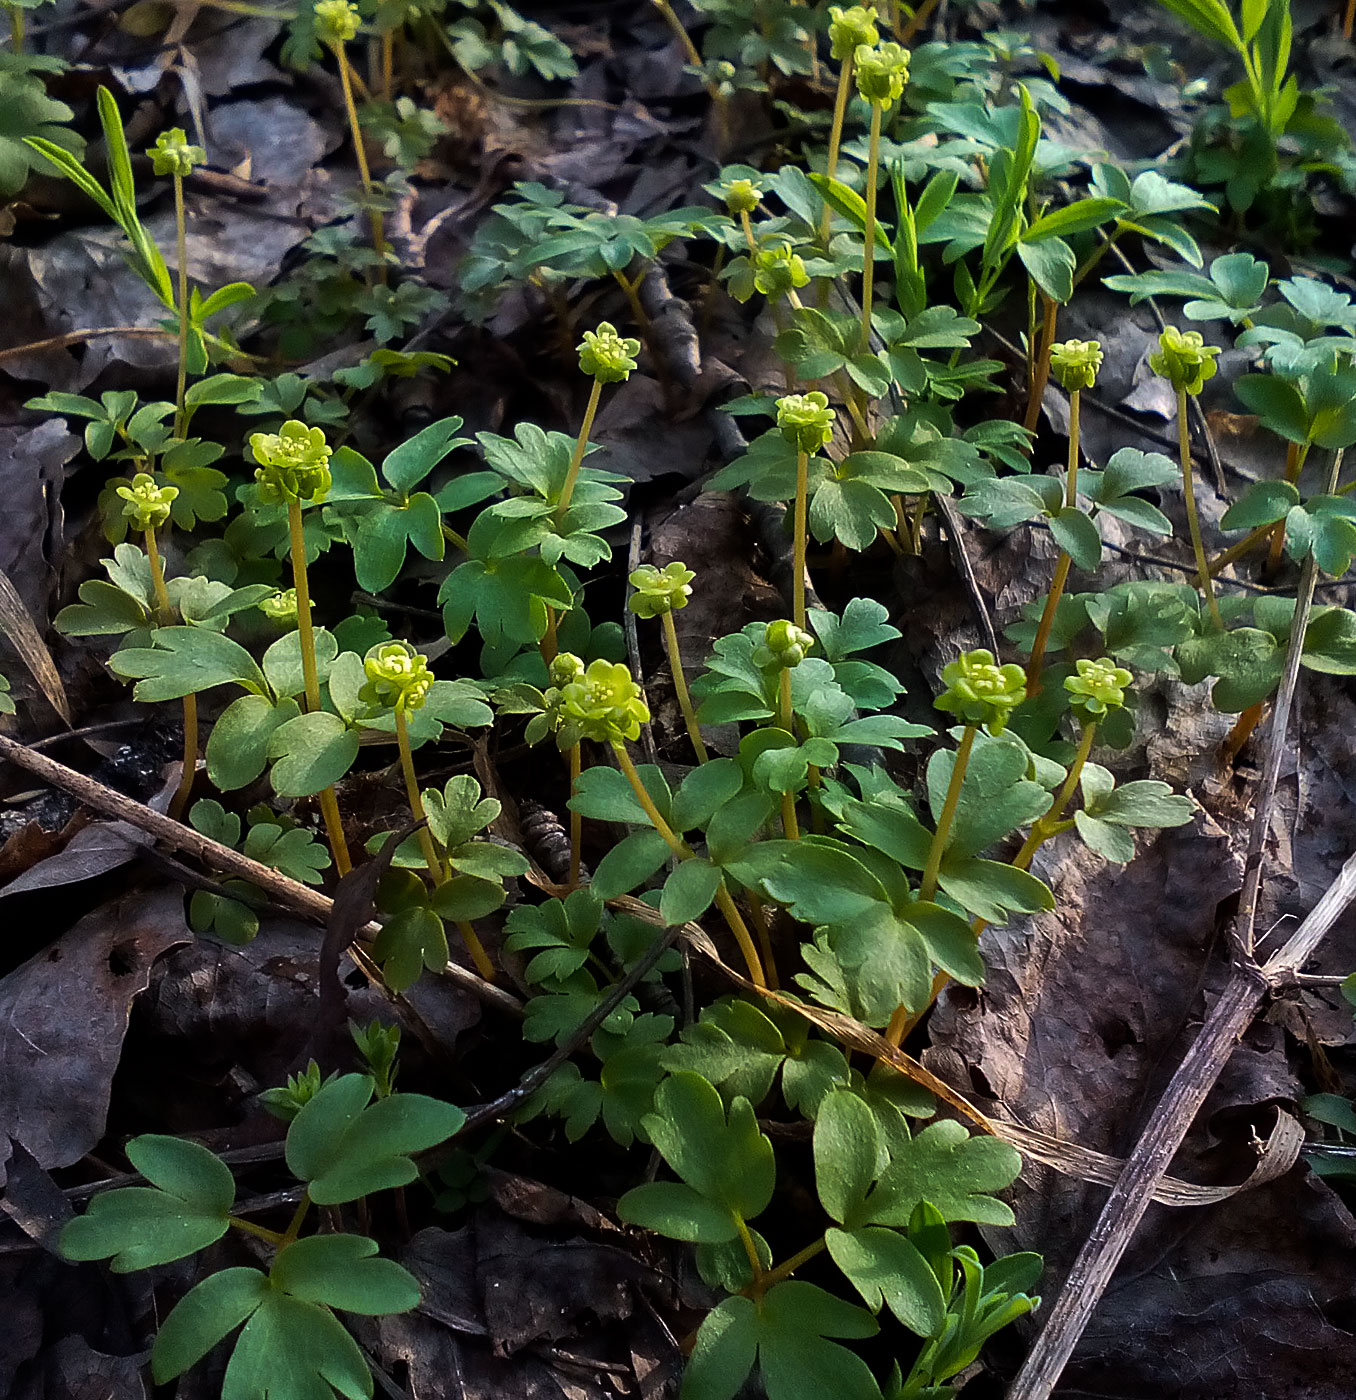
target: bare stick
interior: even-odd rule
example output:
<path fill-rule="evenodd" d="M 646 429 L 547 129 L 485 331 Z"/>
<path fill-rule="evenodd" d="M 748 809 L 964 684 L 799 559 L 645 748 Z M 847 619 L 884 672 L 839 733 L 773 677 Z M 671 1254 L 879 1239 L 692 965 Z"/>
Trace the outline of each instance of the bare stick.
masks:
<path fill-rule="evenodd" d="M 1059 1378 L 1178 1148 L 1266 993 L 1302 968 L 1342 910 L 1356 897 L 1356 856 L 1351 857 L 1316 907 L 1277 954 L 1260 969 L 1252 960 L 1256 910 L 1266 838 L 1317 573 L 1312 556 L 1304 566 L 1284 672 L 1271 720 L 1262 787 L 1259 791 L 1246 866 L 1244 892 L 1233 936 L 1235 961 L 1233 973 L 1159 1102 L 1071 1270 L 1043 1328 L 1009 1392 L 1008 1400 L 1046 1400 Z M 1329 490 L 1335 483 L 1342 462 L 1338 452 L 1330 469 Z"/>
<path fill-rule="evenodd" d="M 0 734 L 0 757 L 71 793 L 88 806 L 118 820 L 125 821 L 222 872 L 242 878 L 264 890 L 286 908 L 324 922 L 328 920 L 333 902 L 330 898 L 237 851 L 7 737 Z M 446 975 L 487 1004 L 517 1015 L 522 1009 L 517 999 L 455 963 L 447 964 Z M 381 929 L 373 922 L 361 931 L 364 938 L 373 938 Z"/>

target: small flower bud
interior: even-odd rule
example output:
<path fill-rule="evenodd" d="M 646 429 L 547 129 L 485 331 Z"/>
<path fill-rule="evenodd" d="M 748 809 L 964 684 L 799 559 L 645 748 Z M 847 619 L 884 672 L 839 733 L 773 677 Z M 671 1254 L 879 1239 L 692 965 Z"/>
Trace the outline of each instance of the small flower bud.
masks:
<path fill-rule="evenodd" d="M 1012 712 L 1026 697 L 1026 677 L 1022 668 L 1014 664 L 997 665 L 992 652 L 981 648 L 963 653 L 943 669 L 942 679 L 947 689 L 934 702 L 937 709 L 954 714 L 967 725 L 983 726 L 996 735 L 1005 728 Z"/>
<path fill-rule="evenodd" d="M 783 244 L 759 249 L 753 256 L 754 285 L 759 292 L 774 299 L 807 285 L 810 280 L 802 259 L 789 245 Z"/>
<path fill-rule="evenodd" d="M 178 497 L 179 489 L 173 486 L 158 486 L 153 476 L 146 473 L 139 473 L 133 478 L 130 486 L 119 486 L 116 494 L 124 500 L 123 515 L 141 532 L 162 527 L 170 519 L 172 502 Z"/>
<path fill-rule="evenodd" d="M 281 589 L 260 600 L 257 606 L 267 619 L 281 626 L 294 626 L 297 620 L 298 602 L 295 588 Z"/>
<path fill-rule="evenodd" d="M 827 396 L 818 390 L 802 394 L 790 394 L 777 400 L 777 425 L 784 439 L 792 444 L 801 452 L 812 455 L 824 447 L 830 440 L 835 421 L 834 411 L 828 406 Z"/>
<path fill-rule="evenodd" d="M 812 635 L 784 618 L 767 624 L 762 645 L 754 649 L 753 662 L 762 669 L 790 670 L 799 665 L 814 646 L 814 639 Z"/>
<path fill-rule="evenodd" d="M 259 466 L 255 476 L 260 485 L 260 497 L 271 504 L 290 500 L 323 500 L 332 484 L 328 464 L 332 450 L 326 443 L 323 431 L 320 427 L 309 427 L 297 420 L 288 420 L 276 434 L 256 433 L 250 436 L 250 450 Z"/>
<path fill-rule="evenodd" d="M 1200 332 L 1182 332 L 1178 328 L 1169 326 L 1162 331 L 1159 338 L 1160 350 L 1149 358 L 1150 368 L 1157 374 L 1168 379 L 1176 391 L 1194 395 L 1199 394 L 1205 382 L 1214 376 L 1217 370 L 1216 357 L 1220 352 L 1220 347 L 1205 344 Z"/>
<path fill-rule="evenodd" d="M 756 209 L 762 196 L 762 189 L 750 178 L 738 178 L 723 182 L 720 187 L 728 212 L 732 215 L 751 213 Z"/>
<path fill-rule="evenodd" d="M 1077 674 L 1064 680 L 1064 688 L 1070 694 L 1072 707 L 1084 724 L 1095 722 L 1114 710 L 1121 708 L 1125 702 L 1124 690 L 1132 683 L 1132 673 L 1109 659 L 1085 659 L 1076 660 Z"/>
<path fill-rule="evenodd" d="M 596 331 L 584 331 L 582 342 L 578 347 L 580 371 L 602 383 L 624 382 L 637 367 L 636 357 L 640 349 L 639 339 L 621 337 L 612 324 L 604 322 L 599 325 Z"/>
<path fill-rule="evenodd" d="M 314 7 L 315 27 L 317 36 L 322 42 L 334 46 L 343 45 L 357 36 L 361 14 L 357 7 L 348 0 L 316 0 Z"/>
<path fill-rule="evenodd" d="M 434 679 L 425 656 L 403 642 L 394 641 L 376 645 L 366 653 L 363 664 L 367 682 L 360 690 L 359 697 L 366 703 L 403 711 L 420 708 L 424 703 Z"/>
<path fill-rule="evenodd" d="M 1101 344 L 1095 340 L 1084 341 L 1070 340 L 1052 345 L 1050 363 L 1052 372 L 1065 391 L 1072 392 L 1092 389 L 1103 361 Z"/>
<path fill-rule="evenodd" d="M 188 144 L 184 129 L 175 128 L 160 134 L 155 144 L 145 152 L 152 160 L 154 174 L 158 176 L 172 175 L 182 177 L 188 175 L 196 166 L 206 163 L 206 153 L 204 147 Z"/>
<path fill-rule="evenodd" d="M 692 593 L 691 583 L 696 574 L 680 562 L 675 561 L 660 569 L 652 565 L 642 566 L 628 576 L 635 591 L 627 602 L 630 610 L 643 618 L 653 618 L 685 607 Z"/>
<path fill-rule="evenodd" d="M 863 44 L 857 48 L 854 57 L 856 81 L 859 95 L 867 101 L 887 109 L 901 98 L 909 75 L 909 52 L 897 43 L 887 42 L 875 48 Z"/>
<path fill-rule="evenodd" d="M 585 666 L 582 660 L 577 655 L 567 652 L 559 652 L 549 665 L 549 674 L 553 686 L 561 687 L 579 678 L 584 674 Z"/>
<path fill-rule="evenodd" d="M 852 58 L 860 46 L 874 47 L 879 41 L 879 33 L 876 23 L 878 13 L 875 7 L 856 5 L 846 9 L 832 5 L 829 10 L 830 18 L 829 33 L 832 57 L 839 62 Z"/>

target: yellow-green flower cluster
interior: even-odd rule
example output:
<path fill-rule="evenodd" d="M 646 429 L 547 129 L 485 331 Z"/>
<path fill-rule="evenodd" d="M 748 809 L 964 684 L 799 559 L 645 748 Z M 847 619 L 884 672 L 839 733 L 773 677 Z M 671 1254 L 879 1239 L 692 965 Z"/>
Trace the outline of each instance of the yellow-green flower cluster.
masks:
<path fill-rule="evenodd" d="M 363 664 L 367 682 L 358 693 L 365 703 L 401 711 L 408 711 L 422 707 L 434 680 L 426 657 L 403 642 L 393 641 L 376 645 L 366 653 Z"/>
<path fill-rule="evenodd" d="M 154 174 L 158 176 L 172 175 L 182 177 L 188 175 L 196 166 L 206 163 L 206 153 L 203 147 L 189 144 L 184 129 L 175 128 L 160 134 L 153 146 L 145 152 L 152 160 Z"/>
<path fill-rule="evenodd" d="M 361 15 L 358 8 L 348 0 L 318 0 L 314 6 L 315 28 L 317 37 L 323 42 L 330 45 L 343 45 L 357 36 Z"/>
<path fill-rule="evenodd" d="M 1184 332 L 1172 326 L 1164 328 L 1159 337 L 1159 351 L 1149 357 L 1150 368 L 1157 374 L 1169 380 L 1174 390 L 1192 395 L 1199 394 L 1205 382 L 1214 376 L 1217 370 L 1216 357 L 1220 352 L 1220 346 L 1206 345 L 1200 332 Z"/>
<path fill-rule="evenodd" d="M 143 532 L 163 526 L 170 519 L 172 502 L 180 495 L 178 488 L 171 486 L 159 486 L 151 474 L 139 473 L 132 480 L 130 486 L 119 486 L 116 493 L 125 502 L 122 513 L 136 529 Z"/>
<path fill-rule="evenodd" d="M 835 417 L 825 394 L 819 391 L 811 391 L 805 394 L 789 394 L 777 400 L 777 426 L 785 440 L 794 445 L 798 451 L 812 456 L 828 443 L 832 435 Z"/>
<path fill-rule="evenodd" d="M 725 181 L 720 187 L 728 212 L 732 215 L 754 212 L 762 197 L 762 190 L 751 178 L 736 178 Z"/>
<path fill-rule="evenodd" d="M 643 618 L 649 619 L 686 607 L 692 592 L 691 583 L 696 574 L 679 561 L 675 561 L 660 569 L 652 565 L 641 566 L 629 575 L 629 580 L 635 590 L 628 601 L 630 610 Z"/>
<path fill-rule="evenodd" d="M 865 100 L 887 109 L 901 98 L 909 76 L 909 51 L 898 43 L 887 42 L 874 47 L 862 44 L 855 50 L 854 61 L 856 82 L 859 95 Z"/>
<path fill-rule="evenodd" d="M 626 665 L 598 659 L 584 667 L 578 658 L 561 654 L 552 665 L 553 688 L 546 693 L 546 706 L 554 728 L 558 730 L 567 746 L 581 738 L 600 743 L 616 744 L 638 738 L 641 725 L 649 721 L 650 712 Z"/>
<path fill-rule="evenodd" d="M 1069 340 L 1052 346 L 1050 360 L 1051 370 L 1057 380 L 1066 391 L 1072 392 L 1092 389 L 1103 361 L 1103 353 L 1100 343 L 1095 340 Z"/>
<path fill-rule="evenodd" d="M 934 701 L 936 708 L 954 715 L 967 725 L 983 726 L 992 734 L 1001 734 L 1014 710 L 1026 697 L 1026 677 L 1022 668 L 1014 664 L 998 665 L 991 650 L 980 648 L 963 653 L 943 669 L 942 678 L 946 690 Z"/>
<path fill-rule="evenodd" d="M 257 605 L 266 618 L 278 625 L 287 626 L 294 625 L 297 618 L 298 602 L 295 588 L 277 590 L 271 595 L 261 599 Z"/>
<path fill-rule="evenodd" d="M 254 476 L 260 485 L 260 496 L 266 503 L 278 503 L 293 500 L 323 500 L 332 484 L 328 463 L 332 453 L 321 428 L 308 426 L 298 420 L 289 420 L 283 424 L 277 434 L 255 433 L 250 436 L 250 449 L 259 467 Z"/>
<path fill-rule="evenodd" d="M 1064 687 L 1071 697 L 1071 706 L 1084 723 L 1095 722 L 1110 712 L 1121 708 L 1125 702 L 1125 690 L 1132 682 L 1132 673 L 1109 659 L 1083 659 L 1076 660 L 1076 674 L 1064 680 Z"/>
<path fill-rule="evenodd" d="M 604 322 L 599 325 L 596 331 L 585 331 L 578 347 L 580 371 L 601 383 L 624 382 L 637 367 L 636 357 L 640 349 L 639 339 L 622 337 L 612 324 Z"/>
<path fill-rule="evenodd" d="M 832 5 L 829 10 L 830 18 L 829 33 L 832 57 L 840 62 L 855 56 L 857 49 L 862 46 L 873 47 L 879 42 L 879 31 L 876 24 L 878 13 L 875 7 L 856 5 L 846 9 Z"/>
<path fill-rule="evenodd" d="M 807 285 L 810 279 L 802 258 L 787 244 L 779 244 L 759 249 L 753 256 L 753 279 L 756 290 L 769 298 L 775 299 Z"/>
<path fill-rule="evenodd" d="M 776 620 L 767 625 L 762 645 L 754 649 L 753 662 L 762 669 L 776 668 L 780 670 L 792 669 L 800 664 L 814 645 L 814 637 L 788 620 Z"/>

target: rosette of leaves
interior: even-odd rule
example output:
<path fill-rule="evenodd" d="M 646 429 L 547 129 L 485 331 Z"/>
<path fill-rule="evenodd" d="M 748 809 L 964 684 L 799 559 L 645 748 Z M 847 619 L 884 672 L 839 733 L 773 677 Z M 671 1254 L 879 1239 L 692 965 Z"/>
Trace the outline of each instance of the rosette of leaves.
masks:
<path fill-rule="evenodd" d="M 504 881 L 527 873 L 529 862 L 518 850 L 481 836 L 498 818 L 502 806 L 497 799 L 484 797 L 478 781 L 470 775 L 456 775 L 441 789 L 425 789 L 420 796 L 429 832 L 446 867 L 446 876 L 432 890 L 412 871 L 426 869 L 427 863 L 414 836 L 407 838 L 394 853 L 392 870 L 379 885 L 376 905 L 386 916 L 373 950 L 391 989 L 401 991 L 414 984 L 423 968 L 438 972 L 446 966 L 449 954 L 445 922 L 470 922 L 496 911 L 505 901 Z M 376 853 L 391 834 L 382 832 L 369 839 L 368 850 Z"/>
<path fill-rule="evenodd" d="M 1065 505 L 1063 476 L 1000 477 L 972 483 L 958 503 L 959 509 L 994 531 L 1008 531 L 1025 522 L 1045 523 L 1057 543 L 1085 573 L 1095 570 L 1101 562 L 1102 540 L 1096 517 L 1104 513 L 1155 536 L 1171 536 L 1172 524 L 1157 506 L 1140 494 L 1178 479 L 1180 469 L 1165 455 L 1124 448 L 1114 454 L 1103 471 L 1083 470 L 1078 473 L 1079 494 L 1089 502 L 1090 509 Z"/>
<path fill-rule="evenodd" d="M 614 503 L 622 496 L 615 483 L 623 479 L 585 464 L 580 467 L 568 507 L 558 519 L 556 513 L 567 479 L 576 441 L 567 435 L 522 422 L 511 439 L 484 432 L 478 436 L 489 470 L 458 478 L 437 494 L 440 507 L 447 512 L 503 492 L 503 498 L 481 509 L 467 533 L 468 559 L 450 573 L 438 594 L 449 638 L 459 641 L 473 623 L 489 645 L 534 646 L 547 632 L 550 608 L 565 613 L 572 608 L 577 581 L 565 561 L 587 569 L 610 557 L 610 547 L 598 532 L 625 520 L 625 511 Z"/>
<path fill-rule="evenodd" d="M 876 448 L 849 453 L 836 462 L 821 454 L 810 456 L 807 469 L 808 526 L 818 541 L 837 539 L 852 550 L 863 551 L 872 546 L 881 528 L 892 529 L 897 522 L 890 494 L 924 494 L 930 489 L 929 478 L 904 458 Z M 715 475 L 709 484 L 712 490 L 746 489 L 754 499 L 764 501 L 794 500 L 797 487 L 797 450 L 776 427 L 754 439 L 745 455 L 735 460 Z"/>
<path fill-rule="evenodd" d="M 437 421 L 391 451 L 381 463 L 381 481 L 371 463 L 350 447 L 340 447 L 329 461 L 333 480 L 325 507 L 339 520 L 353 552 L 355 573 L 359 586 L 370 593 L 381 593 L 395 581 L 404 565 L 409 544 L 430 560 L 441 561 L 446 546 L 442 529 L 442 508 L 433 494 L 418 488 L 437 465 L 453 450 L 471 445 L 471 440 L 457 436 L 464 420 L 453 417 Z"/>
<path fill-rule="evenodd" d="M 150 1357 L 154 1379 L 162 1385 L 190 1369 L 239 1327 L 226 1370 L 223 1393 L 238 1400 L 312 1396 L 335 1390 L 356 1400 L 372 1396 L 373 1380 L 361 1350 L 335 1312 L 376 1315 L 408 1311 L 419 1301 L 419 1285 L 402 1265 L 377 1257 L 377 1244 L 364 1236 L 328 1233 L 297 1238 L 303 1216 L 283 1235 L 231 1215 L 237 1189 L 231 1171 L 219 1157 L 192 1141 L 146 1134 L 129 1142 L 126 1156 L 149 1184 L 105 1191 L 63 1229 L 58 1247 L 68 1260 L 109 1260 L 115 1273 L 150 1268 L 189 1257 L 224 1237 L 234 1224 L 266 1239 L 275 1251 L 267 1271 L 241 1265 L 212 1272 L 189 1290 L 164 1319 Z M 349 1074 L 329 1081 L 312 1092 L 289 1124 L 285 1152 L 288 1169 L 306 1188 L 306 1203 L 337 1205 L 414 1181 L 419 1174 L 410 1156 L 445 1141 L 466 1121 L 462 1110 L 422 1095 L 396 1094 L 371 1102 L 376 1084 L 368 1075 Z"/>
<path fill-rule="evenodd" d="M 265 809 L 252 810 L 243 845 L 241 841 L 242 823 L 239 814 L 228 812 L 212 798 L 197 801 L 187 814 L 191 826 L 208 838 L 241 850 L 243 854 L 303 884 L 319 885 L 332 860 L 329 852 L 310 830 L 292 824 Z M 224 942 L 239 946 L 250 942 L 258 932 L 259 920 L 254 907 L 254 889 L 246 880 L 223 880 L 222 886 L 249 898 L 249 903 L 207 890 L 196 890 L 189 901 L 189 922 L 196 931 L 211 931 Z"/>

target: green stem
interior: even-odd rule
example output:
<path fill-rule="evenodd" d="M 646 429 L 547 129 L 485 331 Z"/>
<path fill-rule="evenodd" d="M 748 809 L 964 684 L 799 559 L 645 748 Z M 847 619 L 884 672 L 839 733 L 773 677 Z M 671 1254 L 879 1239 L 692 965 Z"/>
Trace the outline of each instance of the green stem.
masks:
<path fill-rule="evenodd" d="M 1294 485 L 1302 470 L 1309 451 L 1310 444 L 1291 443 L 1288 447 L 1287 462 L 1284 479 L 1289 484 Z M 1267 575 L 1273 574 L 1280 565 L 1286 530 L 1286 523 L 1284 518 L 1273 526 L 1266 567 Z"/>
<path fill-rule="evenodd" d="M 299 1236 L 301 1227 L 308 1212 L 311 1204 L 309 1193 L 304 1192 L 293 1216 L 280 1240 L 279 1248 L 283 1249 L 295 1242 Z"/>
<path fill-rule="evenodd" d="M 1179 453 L 1182 468 L 1184 497 L 1189 530 L 1197 567 L 1198 585 L 1207 602 L 1214 627 L 1222 631 L 1223 622 L 1215 595 L 1209 564 L 1204 548 L 1196 504 L 1191 457 L 1188 416 L 1188 395 L 1183 387 L 1177 391 L 1177 406 Z"/>
<path fill-rule="evenodd" d="M 883 108 L 881 103 L 872 101 L 866 179 L 866 207 L 862 283 L 862 320 L 859 338 L 859 353 L 866 354 L 870 347 L 875 251 L 875 237 L 877 217 L 877 180 L 882 116 Z"/>
<path fill-rule="evenodd" d="M 620 767 L 647 817 L 679 860 L 694 859 L 693 850 L 678 837 L 657 809 L 623 743 L 614 739 L 612 746 Z M 730 927 L 745 959 L 751 981 L 759 988 L 766 987 L 767 983 L 752 937 L 722 879 L 716 889 L 714 900 Z"/>
<path fill-rule="evenodd" d="M 1042 845 L 1056 834 L 1064 811 L 1077 789 L 1094 741 L 1097 728 L 1096 722 L 1089 722 L 1084 725 L 1078 749 L 1064 781 L 1049 811 L 1035 822 L 1018 853 L 1011 863 L 1015 869 L 1028 870 L 1036 853 Z"/>
<path fill-rule="evenodd" d="M 229 1216 L 229 1224 L 242 1232 L 263 1240 L 275 1248 L 281 1247 L 284 1243 L 284 1236 L 280 1233 L 259 1225 L 247 1219 L 235 1216 Z"/>
<path fill-rule="evenodd" d="M 765 1291 L 793 1274 L 826 1248 L 826 1238 L 822 1236 L 817 1240 L 806 1246 L 781 1264 L 762 1275 L 762 1289 Z"/>
<path fill-rule="evenodd" d="M 660 614 L 666 648 L 677 699 L 686 729 L 699 763 L 708 762 L 709 755 L 701 735 L 696 715 L 687 685 L 679 647 L 679 642 L 672 610 L 668 609 Z"/>
<path fill-rule="evenodd" d="M 580 469 L 588 444 L 588 439 L 600 401 L 602 380 L 594 379 L 587 405 L 560 497 L 554 512 L 555 521 L 559 523 L 568 509 L 577 481 Z"/>
<path fill-rule="evenodd" d="M 447 876 L 435 842 L 427 824 L 427 817 L 414 766 L 406 716 L 403 707 L 397 707 L 394 716 L 399 759 L 410 812 L 415 822 L 422 823 L 418 831 L 418 841 L 430 876 L 436 885 L 444 883 Z"/>
<path fill-rule="evenodd" d="M 826 169 L 827 177 L 831 181 L 836 178 L 843 128 L 852 82 L 854 59 L 851 54 L 843 61 L 840 71 L 831 128 Z M 821 218 L 818 233 L 819 241 L 827 249 L 830 238 L 832 210 L 826 199 Z"/>
<path fill-rule="evenodd" d="M 1061 597 L 1067 581 L 1072 561 L 1067 551 L 1060 550 L 1052 582 L 1041 617 L 1027 670 L 1027 693 L 1033 695 L 1039 692 L 1043 660 Z M 1080 458 L 1080 412 L 1081 392 L 1075 388 L 1070 393 L 1069 453 L 1066 477 L 1065 506 L 1070 509 L 1076 505 L 1077 480 Z"/>
<path fill-rule="evenodd" d="M 24 51 L 25 32 L 25 16 L 23 6 L 17 3 L 12 3 L 7 6 L 10 13 L 11 48 L 13 54 L 18 55 Z"/>
<path fill-rule="evenodd" d="M 178 820 L 183 814 L 196 776 L 199 737 L 196 695 L 190 694 L 182 697 L 183 727 L 184 731 L 180 782 L 172 799 L 169 814 Z M 144 533 L 145 548 L 150 568 L 157 615 L 160 625 L 168 625 L 173 621 L 174 611 L 168 593 L 155 528 L 150 526 Z"/>
<path fill-rule="evenodd" d="M 582 814 L 570 809 L 570 858 L 568 879 L 571 890 L 578 887 L 580 880 L 582 858 L 581 854 L 582 840 Z M 571 799 L 575 794 L 578 782 L 582 772 L 582 756 L 580 743 L 576 743 L 570 746 L 567 753 Z"/>
<path fill-rule="evenodd" d="M 297 627 L 307 713 L 319 712 L 321 706 L 306 558 L 303 517 L 299 500 L 293 497 L 288 499 L 288 516 L 291 564 L 297 603 Z M 318 800 L 336 870 L 341 879 L 352 867 L 334 790 L 331 785 L 318 794 Z"/>
<path fill-rule="evenodd" d="M 796 626 L 802 629 L 806 628 L 806 599 L 805 584 L 808 524 L 808 454 L 798 450 L 793 525 L 793 618 Z"/>
<path fill-rule="evenodd" d="M 795 738 L 794 712 L 792 703 L 791 669 L 783 666 L 779 677 L 778 720 L 780 727 Z M 784 834 L 787 840 L 800 840 L 800 832 L 796 811 L 794 795 L 788 791 L 781 795 L 781 814 Z"/>
<path fill-rule="evenodd" d="M 965 774 L 977 732 L 977 725 L 966 725 L 956 754 L 943 807 L 930 845 L 918 898 L 926 903 L 932 901 L 936 892 L 940 865 L 945 847 L 958 806 Z"/>
<path fill-rule="evenodd" d="M 735 1216 L 740 1238 L 752 1268 L 753 1278 L 752 1288 L 755 1297 L 761 1296 L 765 1285 L 762 1264 L 750 1230 L 742 1216 Z"/>
<path fill-rule="evenodd" d="M 1041 343 L 1030 388 L 1030 393 L 1023 426 L 1032 433 L 1036 429 L 1045 388 L 1049 379 L 1051 354 L 1057 330 L 1058 303 L 1041 293 L 1044 309 Z"/>
<path fill-rule="evenodd" d="M 184 421 L 190 310 L 189 305 L 188 272 L 186 242 L 186 223 L 182 175 L 176 172 L 173 176 L 178 274 L 179 327 L 178 336 L 178 360 L 174 435 L 181 438 L 186 430 Z"/>
<path fill-rule="evenodd" d="M 352 74 L 343 43 L 335 43 L 330 46 L 338 65 L 350 131 L 361 181 L 366 195 L 371 199 L 374 191 L 354 95 Z M 381 261 L 376 271 L 376 280 L 384 283 L 386 279 L 385 259 L 388 251 L 384 233 L 384 222 L 380 209 L 368 208 L 374 250 Z M 369 282 L 373 280 L 369 272 Z"/>

